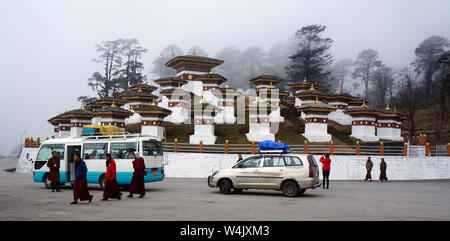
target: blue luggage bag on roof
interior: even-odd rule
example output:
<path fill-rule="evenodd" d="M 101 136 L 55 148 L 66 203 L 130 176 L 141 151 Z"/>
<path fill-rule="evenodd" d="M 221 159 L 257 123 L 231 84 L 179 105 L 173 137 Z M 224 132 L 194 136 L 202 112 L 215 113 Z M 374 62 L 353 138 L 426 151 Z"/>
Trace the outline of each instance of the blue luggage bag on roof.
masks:
<path fill-rule="evenodd" d="M 278 150 L 282 150 L 286 152 L 290 150 L 290 147 L 287 145 L 283 143 L 280 143 L 269 140 L 266 140 L 259 143 L 259 147 L 260 151 Z"/>

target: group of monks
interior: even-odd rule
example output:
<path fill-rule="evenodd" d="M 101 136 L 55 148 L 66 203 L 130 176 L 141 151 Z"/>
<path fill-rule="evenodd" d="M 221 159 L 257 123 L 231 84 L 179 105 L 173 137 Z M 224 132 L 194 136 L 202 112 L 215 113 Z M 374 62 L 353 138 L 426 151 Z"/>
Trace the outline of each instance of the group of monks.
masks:
<path fill-rule="evenodd" d="M 86 174 L 88 170 L 84 161 L 78 152 L 74 154 L 75 168 L 75 180 L 73 184 L 73 193 L 74 201 L 69 204 L 77 204 L 78 200 L 91 202 L 94 196 L 89 194 L 87 183 Z M 102 201 L 106 201 L 110 198 L 121 200 L 123 194 L 119 192 L 116 176 L 116 163 L 109 153 L 106 156 L 106 170 L 103 194 L 103 198 Z M 133 165 L 134 171 L 130 185 L 129 194 L 127 197 L 132 198 L 134 194 L 139 194 L 139 199 L 145 196 L 144 176 L 147 175 L 144 160 L 140 155 L 139 152 L 135 152 L 134 155 Z M 50 169 L 48 179 L 51 183 L 52 192 L 56 191 L 60 193 L 59 186 L 59 182 L 60 178 L 59 174 L 60 160 L 57 156 L 56 152 L 52 152 L 52 157 L 48 160 L 47 165 Z"/>

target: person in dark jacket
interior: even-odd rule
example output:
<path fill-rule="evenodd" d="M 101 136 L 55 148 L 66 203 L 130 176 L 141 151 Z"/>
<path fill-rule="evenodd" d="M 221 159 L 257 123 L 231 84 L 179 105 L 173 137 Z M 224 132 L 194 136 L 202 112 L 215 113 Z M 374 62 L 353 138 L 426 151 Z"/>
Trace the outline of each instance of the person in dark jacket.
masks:
<path fill-rule="evenodd" d="M 106 166 L 105 181 L 103 193 L 103 197 L 102 201 L 106 201 L 109 199 L 107 198 L 112 198 L 120 200 L 121 198 L 122 193 L 119 192 L 118 185 L 116 178 L 116 164 L 114 160 L 109 153 L 107 154 L 106 155 Z"/>
<path fill-rule="evenodd" d="M 241 154 L 238 154 L 238 158 L 237 162 L 239 162 L 243 160 L 243 159 Z"/>
<path fill-rule="evenodd" d="M 141 157 L 139 152 L 135 152 L 134 155 L 135 160 L 133 162 L 133 166 L 134 170 L 132 178 L 130 185 L 130 194 L 126 197 L 132 198 L 134 193 L 135 194 L 140 194 L 139 198 L 143 198 L 145 195 L 145 187 L 144 178 L 146 170 L 144 159 Z"/>
<path fill-rule="evenodd" d="M 387 174 L 386 176 L 387 165 L 385 161 L 384 162 L 384 158 L 381 158 L 380 167 L 380 176 L 379 178 L 381 182 L 386 181 L 387 181 Z"/>
<path fill-rule="evenodd" d="M 86 165 L 83 159 L 80 158 L 80 154 L 76 152 L 74 157 L 75 163 L 75 181 L 73 185 L 73 188 L 74 202 L 70 203 L 71 204 L 77 204 L 78 202 L 77 200 L 83 201 L 88 200 L 90 204 L 91 200 L 92 202 L 93 195 L 90 195 L 88 189 L 86 177 L 87 169 Z"/>
<path fill-rule="evenodd" d="M 373 162 L 372 162 L 370 157 L 369 156 L 366 162 L 366 169 L 367 171 L 366 176 L 364 181 L 370 180 L 371 181 L 372 181 L 371 172 L 371 171 L 373 167 Z"/>
<path fill-rule="evenodd" d="M 50 171 L 49 170 L 48 180 L 52 182 L 51 183 L 52 192 L 55 192 L 55 188 L 57 192 L 60 192 L 59 186 L 60 178 L 60 170 L 59 172 L 60 166 L 60 160 L 55 151 L 52 152 L 52 156 L 47 162 L 47 167 L 48 167 Z"/>
<path fill-rule="evenodd" d="M 323 180 L 323 189 L 325 189 L 325 183 L 327 190 L 329 187 L 329 183 L 330 167 L 331 159 L 330 159 L 328 154 L 324 154 L 320 159 L 321 164 L 322 162 Z"/>

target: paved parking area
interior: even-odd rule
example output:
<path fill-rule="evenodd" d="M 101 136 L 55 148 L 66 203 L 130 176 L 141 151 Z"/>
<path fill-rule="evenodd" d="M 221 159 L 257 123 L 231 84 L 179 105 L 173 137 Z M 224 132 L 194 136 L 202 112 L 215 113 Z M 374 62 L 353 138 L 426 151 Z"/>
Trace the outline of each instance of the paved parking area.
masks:
<path fill-rule="evenodd" d="M 43 183 L 33 183 L 31 175 L 17 174 L 0 170 L 0 220 L 450 220 L 450 180 L 422 181 L 391 181 L 386 183 L 355 181 L 332 181 L 329 190 L 318 189 L 306 191 L 305 195 L 295 198 L 286 198 L 278 191 L 245 191 L 240 194 L 222 195 L 217 190 L 207 187 L 205 179 L 183 179 L 167 178 L 162 182 L 145 184 L 149 195 L 142 199 L 126 199 L 119 201 L 100 202 L 102 191 L 95 185 L 90 185 L 90 192 L 95 196 L 91 204 L 68 205 L 72 200 L 72 189 L 68 187 L 63 188 L 61 193 L 53 193 L 43 187 Z"/>

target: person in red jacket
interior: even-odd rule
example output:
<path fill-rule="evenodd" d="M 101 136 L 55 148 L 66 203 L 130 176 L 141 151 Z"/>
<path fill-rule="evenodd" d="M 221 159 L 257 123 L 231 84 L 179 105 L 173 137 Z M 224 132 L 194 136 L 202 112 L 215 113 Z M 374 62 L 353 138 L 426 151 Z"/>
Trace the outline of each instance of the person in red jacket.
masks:
<path fill-rule="evenodd" d="M 106 155 L 106 168 L 105 181 L 104 188 L 103 197 L 102 201 L 106 201 L 109 199 L 107 198 L 112 198 L 120 200 L 121 198 L 122 193 L 119 192 L 118 188 L 118 184 L 116 178 L 116 164 L 114 160 L 109 153 L 107 154 Z"/>
<path fill-rule="evenodd" d="M 139 152 L 135 152 L 134 154 L 135 160 L 132 161 L 134 170 L 132 178 L 130 185 L 130 194 L 126 197 L 132 198 L 134 193 L 135 194 L 140 194 L 139 198 L 143 198 L 145 194 L 145 187 L 144 178 L 146 171 L 145 162 L 144 164 L 144 159 L 141 157 Z"/>
<path fill-rule="evenodd" d="M 329 181 L 330 167 L 331 159 L 330 159 L 328 154 L 324 154 L 320 159 L 321 164 L 322 162 L 323 180 L 323 189 L 325 189 L 325 181 L 326 183 L 326 187 L 328 190 L 329 186 Z"/>

